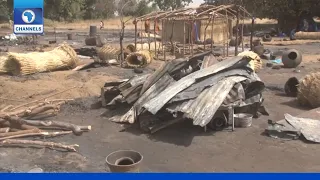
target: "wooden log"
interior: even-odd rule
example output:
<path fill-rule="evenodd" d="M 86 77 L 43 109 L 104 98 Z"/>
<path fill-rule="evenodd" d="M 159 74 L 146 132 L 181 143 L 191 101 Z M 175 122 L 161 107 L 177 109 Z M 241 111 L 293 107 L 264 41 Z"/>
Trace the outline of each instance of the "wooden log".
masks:
<path fill-rule="evenodd" d="M 10 128 L 8 127 L 6 128 L 0 128 L 0 135 L 2 133 L 6 133 L 10 131 Z"/>
<path fill-rule="evenodd" d="M 26 146 L 31 147 L 44 147 L 57 150 L 64 150 L 72 152 L 77 152 L 76 147 L 78 147 L 80 146 L 76 144 L 70 145 L 66 145 L 59 143 L 52 142 L 36 141 L 29 140 L 11 139 L 7 139 L 9 140 L 4 140 L 0 142 L 0 146 L 7 147 L 15 146 L 24 147 Z"/>
<path fill-rule="evenodd" d="M 73 132 L 71 131 L 54 132 L 32 132 L 18 131 L 13 133 L 15 133 L 15 135 L 11 135 L 9 134 L 14 132 L 6 133 L 0 133 L 4 136 L 2 138 L 0 135 L 0 141 L 9 139 L 13 139 L 17 138 L 26 137 L 40 136 L 48 138 L 70 134 Z"/>

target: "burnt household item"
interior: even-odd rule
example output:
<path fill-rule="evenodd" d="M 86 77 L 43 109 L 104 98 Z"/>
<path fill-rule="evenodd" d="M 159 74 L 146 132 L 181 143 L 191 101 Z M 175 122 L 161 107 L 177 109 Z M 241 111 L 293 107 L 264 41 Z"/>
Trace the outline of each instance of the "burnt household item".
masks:
<path fill-rule="evenodd" d="M 88 46 L 96 46 L 96 37 L 87 37 L 85 40 L 85 44 Z"/>
<path fill-rule="evenodd" d="M 55 44 L 57 42 L 55 41 L 49 41 L 49 44 Z"/>
<path fill-rule="evenodd" d="M 238 114 L 234 114 L 234 119 L 235 127 L 244 127 L 242 128 L 250 127 L 252 125 L 252 121 L 253 115 L 251 114 L 244 113 L 240 113 Z"/>
<path fill-rule="evenodd" d="M 269 42 L 273 39 L 272 38 L 270 34 L 264 34 L 262 39 L 264 43 L 265 42 Z"/>
<path fill-rule="evenodd" d="M 286 81 L 284 89 L 287 96 L 293 97 L 297 97 L 298 91 L 298 87 L 297 87 L 299 84 L 299 82 L 297 78 L 296 77 L 293 77 L 289 78 L 287 82 Z"/>
<path fill-rule="evenodd" d="M 111 172 L 139 172 L 139 170 L 143 157 L 139 152 L 131 150 L 121 150 L 113 152 L 106 157 L 106 163 L 109 168 Z"/>
<path fill-rule="evenodd" d="M 73 40 L 73 35 L 74 34 L 70 33 L 68 34 L 67 35 L 67 39 L 69 40 Z"/>
<path fill-rule="evenodd" d="M 298 50 L 294 49 L 289 49 L 291 50 L 288 50 L 284 52 L 283 53 L 282 57 L 282 61 L 284 65 L 285 68 L 296 68 L 302 61 L 302 55 Z"/>
<path fill-rule="evenodd" d="M 97 26 L 95 26 L 91 25 L 90 28 L 89 32 L 89 36 L 92 37 L 96 36 L 97 32 Z"/>
<path fill-rule="evenodd" d="M 217 111 L 213 118 L 208 125 L 208 127 L 212 129 L 213 130 L 220 131 L 224 129 L 227 125 L 228 120 L 227 119 L 226 115 L 220 110 L 221 111 Z"/>
<path fill-rule="evenodd" d="M 253 48 L 253 52 L 254 52 L 260 56 L 262 56 L 264 53 L 264 46 L 262 45 L 257 45 L 259 46 L 254 46 Z"/>

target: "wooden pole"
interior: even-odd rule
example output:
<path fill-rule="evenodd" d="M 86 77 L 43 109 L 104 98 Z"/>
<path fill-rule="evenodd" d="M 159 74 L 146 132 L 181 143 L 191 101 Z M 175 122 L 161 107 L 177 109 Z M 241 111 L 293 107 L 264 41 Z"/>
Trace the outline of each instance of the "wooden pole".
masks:
<path fill-rule="evenodd" d="M 229 41 L 228 43 L 229 39 L 229 23 L 227 11 L 225 11 L 226 17 L 226 27 L 227 25 L 226 30 L 227 28 L 226 34 L 227 38 L 226 42 L 227 50 L 226 49 L 227 53 L 226 51 L 227 57 L 229 57 Z"/>
<path fill-rule="evenodd" d="M 163 56 L 165 54 L 164 45 L 164 20 L 161 20 L 162 27 L 161 34 L 161 40 L 162 52 Z"/>
<path fill-rule="evenodd" d="M 154 22 L 154 38 L 155 48 L 154 52 L 155 50 L 155 57 L 157 57 L 157 47 L 156 34 L 156 26 L 157 22 L 156 24 L 157 19 L 155 17 Z"/>
<path fill-rule="evenodd" d="M 211 51 L 213 51 L 213 31 L 215 20 L 214 14 L 213 16 L 212 14 L 213 18 L 212 16 L 213 19 L 211 25 Z"/>
<path fill-rule="evenodd" d="M 148 33 L 148 44 L 149 52 L 151 48 L 150 43 L 151 39 L 150 38 L 150 30 Z"/>
<path fill-rule="evenodd" d="M 143 28 L 143 23 L 141 20 L 140 31 L 140 36 L 141 48 L 143 51 L 143 40 L 142 36 Z"/>
<path fill-rule="evenodd" d="M 166 55 L 165 46 L 164 44 L 163 49 L 164 61 L 166 61 Z M 164 39 L 165 39 L 163 44 L 167 43 L 166 42 L 167 35 L 164 30 L 164 27 L 163 29 L 164 35 Z M 167 23 L 166 21 L 165 23 Z"/>
<path fill-rule="evenodd" d="M 239 27 L 239 6 L 237 9 L 237 15 L 236 26 L 237 32 L 236 33 L 236 37 L 235 52 L 235 56 L 239 55 L 238 54 L 238 48 L 239 42 L 238 44 L 239 35 L 239 31 L 238 33 Z"/>
<path fill-rule="evenodd" d="M 242 53 L 244 50 L 244 35 L 243 37 L 244 31 L 244 27 L 245 21 L 244 23 L 245 12 L 243 12 L 242 24 L 241 33 L 242 47 Z"/>
<path fill-rule="evenodd" d="M 186 47 L 185 48 L 186 42 L 186 23 L 184 19 L 183 24 L 184 28 L 183 26 L 184 29 L 183 34 L 184 35 L 183 38 L 183 55 L 185 55 L 185 51 Z"/>
<path fill-rule="evenodd" d="M 191 37 L 191 56 L 193 56 L 193 52 L 194 54 L 193 49 L 194 40 L 195 36 L 194 38 L 195 34 L 194 29 L 195 31 L 194 27 L 195 29 L 194 25 L 195 21 L 193 19 L 192 24 Z"/>
<path fill-rule="evenodd" d="M 250 49 L 253 50 L 253 39 L 254 25 L 254 17 L 252 17 L 251 29 L 250 42 Z"/>
<path fill-rule="evenodd" d="M 137 21 L 135 18 L 134 22 L 135 22 L 134 26 L 135 24 L 135 48 L 137 48 Z"/>
<path fill-rule="evenodd" d="M 192 34 L 192 30 L 193 26 L 192 25 L 192 21 L 189 21 L 188 25 L 190 23 L 191 26 L 189 26 L 188 27 L 188 35 L 189 39 L 188 43 L 189 55 L 191 54 L 191 48 Z M 192 28 L 190 29 L 189 27 L 190 27 Z"/>

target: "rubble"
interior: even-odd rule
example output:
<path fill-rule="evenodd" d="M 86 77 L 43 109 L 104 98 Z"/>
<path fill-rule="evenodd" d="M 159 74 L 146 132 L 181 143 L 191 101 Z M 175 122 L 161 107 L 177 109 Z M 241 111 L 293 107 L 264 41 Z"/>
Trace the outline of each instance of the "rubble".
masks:
<path fill-rule="evenodd" d="M 101 96 L 104 105 L 108 108 L 117 108 L 119 103 L 124 103 L 132 106 L 130 110 L 120 118 L 112 118 L 111 120 L 115 122 L 128 123 L 139 123 L 141 129 L 153 133 L 174 123 L 187 119 L 192 120 L 194 125 L 205 127 L 213 120 L 217 112 L 221 112 L 224 116 L 228 117 L 228 121 L 226 125 L 234 125 L 234 112 L 244 110 L 246 106 L 256 110 L 248 112 L 255 116 L 261 108 L 263 100 L 261 93 L 264 89 L 264 84 L 255 73 L 248 65 L 252 59 L 248 56 L 239 57 L 232 57 L 218 63 L 209 51 L 189 58 L 181 58 L 166 63 L 152 74 L 148 74 L 141 76 L 136 76 L 129 80 L 117 86 L 105 86 Z M 214 63 L 202 63 L 204 58 L 207 61 L 211 61 Z M 266 115 L 265 111 L 261 111 Z"/>
<path fill-rule="evenodd" d="M 268 123 L 269 124 L 268 128 L 265 131 L 270 137 L 291 140 L 295 140 L 301 138 L 301 134 L 308 141 L 318 143 L 320 143 L 320 135 L 319 131 L 320 125 L 320 120 L 316 119 L 319 115 L 319 109 L 314 109 L 296 117 L 289 114 L 285 114 L 285 119 L 277 122 L 272 122 L 270 119 Z M 311 118 L 303 118 L 301 117 L 306 117 L 306 116 Z"/>
<path fill-rule="evenodd" d="M 78 146 L 77 144 L 71 145 L 67 145 L 59 143 L 36 140 L 27 140 L 21 138 L 32 137 L 54 137 L 71 134 L 80 135 L 84 132 L 87 132 L 91 130 L 91 126 L 81 126 L 64 122 L 54 121 L 50 120 L 46 120 L 46 118 L 54 116 L 59 112 L 60 106 L 64 104 L 69 101 L 72 101 L 72 99 L 53 99 L 49 100 L 49 98 L 67 91 L 73 89 L 72 88 L 47 96 L 46 98 L 40 99 L 30 102 L 13 107 L 14 106 L 8 106 L 0 110 L 0 146 L 5 147 L 17 146 L 19 147 L 23 146 L 34 147 L 45 147 L 54 149 L 58 150 L 71 151 L 75 152 Z"/>

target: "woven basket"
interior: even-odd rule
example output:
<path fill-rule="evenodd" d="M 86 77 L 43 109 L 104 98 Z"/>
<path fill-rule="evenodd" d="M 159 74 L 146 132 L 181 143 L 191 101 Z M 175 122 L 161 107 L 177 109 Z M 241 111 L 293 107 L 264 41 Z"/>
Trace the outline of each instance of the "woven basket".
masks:
<path fill-rule="evenodd" d="M 254 71 L 257 72 L 261 69 L 262 69 L 262 63 L 261 59 L 258 54 L 257 54 L 252 51 L 245 51 L 243 52 L 238 54 L 238 56 L 244 57 L 248 57 L 252 60 L 249 63 L 250 68 Z"/>
<path fill-rule="evenodd" d="M 318 73 L 312 73 L 304 77 L 300 82 L 298 86 L 298 94 L 297 98 L 300 104 L 304 106 L 310 106 L 313 108 L 315 108 L 320 107 L 320 72 L 316 72 Z"/>
<path fill-rule="evenodd" d="M 104 45 L 104 46 L 98 49 L 98 57 L 102 60 L 118 59 L 119 53 L 120 55 L 120 50 L 109 45 Z"/>
<path fill-rule="evenodd" d="M 126 58 L 126 62 L 128 67 L 136 68 L 137 67 L 144 67 L 151 63 L 152 59 L 152 56 L 150 52 L 148 51 L 138 51 L 136 52 L 130 53 Z"/>

